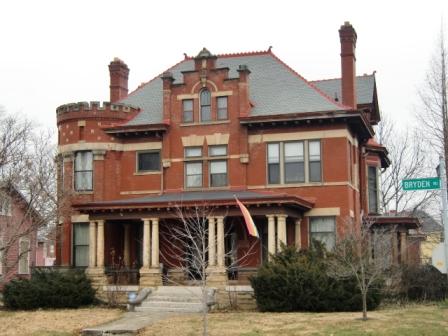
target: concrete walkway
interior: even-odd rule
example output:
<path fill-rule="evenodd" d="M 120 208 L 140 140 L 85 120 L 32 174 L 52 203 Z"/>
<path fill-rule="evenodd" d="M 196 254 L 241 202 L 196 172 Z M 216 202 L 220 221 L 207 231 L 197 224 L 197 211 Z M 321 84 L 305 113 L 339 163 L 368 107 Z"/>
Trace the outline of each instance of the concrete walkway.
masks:
<path fill-rule="evenodd" d="M 171 317 L 181 315 L 177 312 L 173 312 L 127 312 L 119 319 L 105 324 L 90 328 L 87 328 L 82 331 L 82 335 L 102 336 L 105 335 L 119 335 L 123 336 L 132 335 L 137 335 L 140 330 L 153 323 Z"/>

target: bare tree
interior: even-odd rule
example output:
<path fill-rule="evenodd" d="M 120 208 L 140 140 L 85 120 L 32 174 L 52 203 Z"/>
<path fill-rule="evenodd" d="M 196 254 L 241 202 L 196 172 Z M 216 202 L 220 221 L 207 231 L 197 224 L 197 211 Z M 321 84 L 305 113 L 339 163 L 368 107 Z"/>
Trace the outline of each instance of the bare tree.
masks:
<path fill-rule="evenodd" d="M 211 292 L 209 286 L 211 278 L 217 275 L 227 277 L 227 273 L 231 271 L 237 266 L 243 266 L 247 259 L 252 253 L 255 244 L 252 244 L 244 255 L 238 258 L 235 250 L 222 253 L 225 261 L 223 265 L 210 265 L 209 262 L 210 255 L 215 255 L 216 247 L 218 246 L 217 235 L 211 234 L 216 238 L 212 241 L 209 241 L 209 227 L 208 218 L 215 216 L 215 209 L 209 206 L 205 203 L 187 209 L 181 206 L 176 206 L 177 224 L 163 226 L 161 236 L 167 249 L 165 253 L 161 252 L 162 259 L 167 267 L 173 268 L 182 273 L 185 278 L 192 279 L 201 287 L 202 318 L 203 324 L 203 335 L 208 335 L 208 314 L 209 306 L 212 302 L 212 297 L 214 293 Z M 175 284 L 179 284 L 180 280 L 174 278 L 166 277 L 164 280 Z M 229 234 L 230 227 L 224 234 L 223 240 Z"/>
<path fill-rule="evenodd" d="M 395 232 L 395 226 L 383 227 L 375 226 L 374 220 L 364 217 L 360 228 L 356 228 L 350 220 L 347 222 L 345 234 L 336 242 L 335 248 L 328 260 L 329 270 L 329 275 L 341 279 L 353 277 L 355 278 L 362 297 L 362 316 L 363 320 L 367 320 L 367 297 L 368 293 L 377 282 L 385 277 L 387 273 L 391 268 L 393 251 L 392 237 Z"/>
<path fill-rule="evenodd" d="M 409 130 L 399 131 L 394 125 L 390 118 L 384 115 L 378 129 L 377 135 L 380 143 L 388 149 L 389 157 L 391 162 L 390 167 L 381 171 L 380 186 L 381 200 L 381 204 L 383 211 L 388 213 L 393 209 L 397 215 L 405 210 L 414 212 L 420 209 L 425 209 L 433 201 L 436 194 L 434 191 L 404 191 L 402 187 L 402 180 L 423 177 L 428 175 L 431 169 L 428 162 L 430 158 L 427 154 L 428 149 L 416 134 L 412 134 Z"/>
<path fill-rule="evenodd" d="M 3 214 L 0 218 L 0 258 L 3 274 L 3 281 L 8 281 L 10 273 L 21 259 L 23 255 L 28 253 L 31 248 L 31 243 L 26 250 L 19 250 L 19 254 L 13 253 L 18 246 L 21 238 L 29 237 L 35 234 L 39 229 L 55 223 L 58 210 L 57 203 L 55 157 L 55 147 L 52 143 L 52 135 L 48 132 L 38 132 L 33 123 L 26 119 L 16 115 L 8 115 L 4 112 L 0 112 L 0 136 L 1 140 L 0 147 L 0 185 L 1 189 L 0 200 L 3 210 Z"/>
<path fill-rule="evenodd" d="M 446 167 L 448 162 L 448 139 L 447 94 L 447 68 L 448 56 L 445 44 L 445 39 L 444 32 L 442 27 L 436 51 L 430 62 L 430 67 L 426 75 L 424 86 L 419 90 L 419 94 L 421 105 L 417 114 L 417 119 L 422 126 L 419 134 L 419 138 L 427 141 L 436 152 L 437 156 L 444 156 Z"/>

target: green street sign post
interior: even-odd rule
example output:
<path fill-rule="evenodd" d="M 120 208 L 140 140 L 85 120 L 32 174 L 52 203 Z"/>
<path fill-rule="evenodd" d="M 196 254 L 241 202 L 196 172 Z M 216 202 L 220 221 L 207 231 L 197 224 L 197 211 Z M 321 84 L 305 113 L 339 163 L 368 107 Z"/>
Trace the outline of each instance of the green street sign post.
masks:
<path fill-rule="evenodd" d="M 440 178 L 436 177 L 432 177 L 430 178 L 424 178 L 414 179 L 402 180 L 402 186 L 404 191 L 423 190 L 429 190 L 440 189 Z"/>

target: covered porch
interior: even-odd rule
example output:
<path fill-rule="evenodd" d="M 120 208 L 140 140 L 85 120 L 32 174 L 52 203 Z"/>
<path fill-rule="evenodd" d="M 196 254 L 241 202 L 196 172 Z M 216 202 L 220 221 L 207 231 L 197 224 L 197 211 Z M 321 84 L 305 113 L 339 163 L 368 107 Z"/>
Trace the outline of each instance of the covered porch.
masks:
<path fill-rule="evenodd" d="M 80 212 L 89 215 L 89 262 L 87 273 L 104 284 L 115 285 L 138 285 L 142 287 L 165 285 L 182 285 L 199 283 L 205 276 L 209 284 L 247 284 L 250 275 L 273 254 L 280 250 L 282 244 L 301 246 L 303 213 L 312 207 L 312 202 L 293 196 L 268 192 L 237 191 L 216 191 L 214 192 L 189 192 L 168 194 L 115 201 L 84 204 L 77 207 Z M 235 196 L 248 207 L 259 232 L 259 239 L 249 236 L 241 213 L 235 201 Z M 184 236 L 186 228 L 190 233 Z"/>

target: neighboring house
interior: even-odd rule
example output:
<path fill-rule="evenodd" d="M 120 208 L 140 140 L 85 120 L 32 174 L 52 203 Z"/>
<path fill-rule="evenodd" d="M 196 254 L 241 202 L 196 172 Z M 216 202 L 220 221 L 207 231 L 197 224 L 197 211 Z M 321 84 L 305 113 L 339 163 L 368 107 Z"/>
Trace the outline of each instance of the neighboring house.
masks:
<path fill-rule="evenodd" d="M 57 265 L 87 267 L 88 274 L 104 283 L 106 268 L 112 266 L 118 255 L 125 266 L 137 268 L 142 286 L 162 284 L 161 262 L 170 277 L 177 272 L 171 258 L 173 253 L 166 238 L 166 229 L 177 223 L 176 208 L 189 209 L 206 204 L 214 209 L 208 218 L 210 250 L 209 265 L 223 285 L 226 281 L 225 256 L 231 250 L 236 257 L 252 252 L 232 277 L 238 279 L 247 279 L 247 273 L 257 268 L 283 243 L 308 248 L 312 239 L 323 241 L 329 249 L 334 245 L 337 236 L 343 236 L 347 224 L 360 225 L 361 213 L 378 216 L 378 170 L 388 166 L 387 150 L 373 140 L 373 128 L 380 120 L 375 74 L 356 77 L 356 31 L 346 22 L 339 31 L 341 46 L 341 78 L 309 82 L 286 65 L 271 50 L 236 54 L 214 55 L 205 48 L 195 57 L 187 57 L 166 71 L 128 94 L 128 66 L 118 58 L 110 63 L 110 103 L 78 103 L 63 105 L 57 109 L 57 118 L 60 156 L 63 161 L 59 178 L 65 189 L 73 191 L 72 215 L 64 219 L 59 231 L 56 251 Z M 248 235 L 234 197 L 238 197 L 249 209 L 260 234 L 259 240 Z"/>
<path fill-rule="evenodd" d="M 418 210 L 413 212 L 413 216 L 418 218 L 421 224 L 420 230 L 418 232 L 422 237 L 419 250 L 421 263 L 428 264 L 432 264 L 432 251 L 437 245 L 443 241 L 443 227 L 433 216 L 422 210 Z"/>
<path fill-rule="evenodd" d="M 0 290 L 5 283 L 15 277 L 26 278 L 30 277 L 30 268 L 35 265 L 36 256 L 37 234 L 37 229 L 35 225 L 38 214 L 31 208 L 23 195 L 13 187 L 6 187 L 4 186 L 0 188 Z"/>
<path fill-rule="evenodd" d="M 36 254 L 36 266 L 53 266 L 55 259 L 55 244 L 54 239 L 51 239 L 51 234 L 48 233 L 47 230 L 40 230 L 38 233 L 37 245 Z"/>

